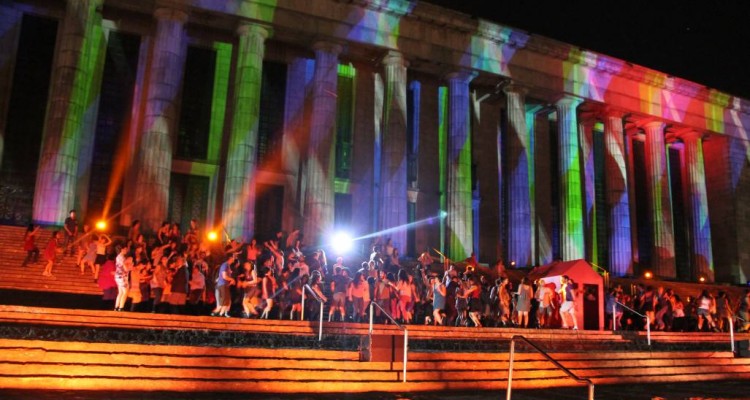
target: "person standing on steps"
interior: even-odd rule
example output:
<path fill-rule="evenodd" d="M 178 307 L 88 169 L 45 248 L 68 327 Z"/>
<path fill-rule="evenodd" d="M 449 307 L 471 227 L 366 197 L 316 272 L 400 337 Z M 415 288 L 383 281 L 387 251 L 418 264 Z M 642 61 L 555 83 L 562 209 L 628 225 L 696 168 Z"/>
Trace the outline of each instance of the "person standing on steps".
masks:
<path fill-rule="evenodd" d="M 118 291 L 117 298 L 116 298 L 114 311 L 123 311 L 126 303 L 129 289 L 129 274 L 133 266 L 133 261 L 132 257 L 128 256 L 129 249 L 127 246 L 123 246 L 119 251 L 118 255 L 115 260 L 115 272 L 114 276 Z"/>
<path fill-rule="evenodd" d="M 53 277 L 52 273 L 52 269 L 54 265 L 56 258 L 58 250 L 58 241 L 59 231 L 54 231 L 48 243 L 44 253 L 44 257 L 47 262 L 45 269 L 42 275 L 48 277 Z"/>
<path fill-rule="evenodd" d="M 36 263 L 38 259 L 40 252 L 39 248 L 35 245 L 35 240 L 40 228 L 39 225 L 29 224 L 27 229 L 24 235 L 24 239 L 23 248 L 27 253 L 26 257 L 22 264 L 22 267 L 26 267 L 29 262 Z"/>
<path fill-rule="evenodd" d="M 231 306 L 231 300 L 230 286 L 235 284 L 235 281 L 232 277 L 232 266 L 237 259 L 237 253 L 229 253 L 227 260 L 219 268 L 218 275 L 216 279 L 216 307 L 211 314 L 213 316 L 231 317 L 228 313 Z"/>
<path fill-rule="evenodd" d="M 65 240 L 65 251 L 71 256 L 75 255 L 76 244 L 75 244 L 78 232 L 78 221 L 76 218 L 76 209 L 71 209 L 68 217 L 64 220 Z"/>
<path fill-rule="evenodd" d="M 559 291 L 562 298 L 562 304 L 560 308 L 560 314 L 562 322 L 562 329 L 569 329 L 569 319 L 572 320 L 573 328 L 574 330 L 578 330 L 578 328 L 575 310 L 575 283 L 566 275 L 561 276 L 561 287 Z"/>
<path fill-rule="evenodd" d="M 529 313 L 531 309 L 531 301 L 533 297 L 533 289 L 528 283 L 527 277 L 523 277 L 518 287 L 517 297 L 518 325 L 523 328 L 528 328 L 529 322 Z"/>

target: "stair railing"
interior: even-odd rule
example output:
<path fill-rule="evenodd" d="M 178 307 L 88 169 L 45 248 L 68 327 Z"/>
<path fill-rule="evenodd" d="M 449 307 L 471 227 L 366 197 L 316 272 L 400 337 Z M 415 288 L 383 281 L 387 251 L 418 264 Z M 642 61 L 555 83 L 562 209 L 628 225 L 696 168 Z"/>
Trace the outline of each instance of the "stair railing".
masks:
<path fill-rule="evenodd" d="M 602 267 L 594 263 L 589 262 L 594 268 L 594 269 L 602 272 L 604 284 L 604 288 L 609 288 L 610 286 L 610 276 L 609 271 Z"/>
<path fill-rule="evenodd" d="M 735 318 L 739 320 L 744 322 L 746 325 L 747 321 L 739 315 L 733 314 L 728 319 L 729 323 L 730 343 L 731 350 L 734 354 L 735 350 L 734 328 L 734 320 Z"/>
<path fill-rule="evenodd" d="M 407 382 L 407 369 L 408 341 L 408 330 L 405 326 L 400 324 L 381 306 L 374 301 L 371 300 L 369 310 L 369 334 L 372 335 L 373 331 L 374 307 L 376 307 L 395 325 L 404 332 L 403 357 L 403 377 L 402 382 L 405 383 Z"/>
<path fill-rule="evenodd" d="M 310 284 L 305 284 L 303 288 L 302 295 L 301 307 L 300 320 L 304 320 L 305 306 L 306 296 L 306 292 L 310 293 L 314 299 L 318 301 L 320 305 L 319 320 L 319 341 L 322 341 L 323 324 L 324 306 L 324 302 L 318 295 L 309 285 Z"/>
<path fill-rule="evenodd" d="M 646 319 L 647 342 L 648 346 L 651 346 L 651 341 L 650 318 L 646 315 L 644 315 L 625 305 L 617 301 L 615 301 L 612 308 L 613 316 L 613 333 L 616 329 L 616 317 L 615 319 L 616 306 L 619 305 L 624 308 L 629 310 L 634 313 Z"/>
<path fill-rule="evenodd" d="M 511 338 L 510 345 L 508 380 L 506 394 L 506 400 L 511 400 L 512 386 L 512 378 L 514 365 L 515 345 L 515 340 L 522 340 L 538 352 L 545 358 L 571 378 L 580 383 L 584 383 L 588 385 L 588 400 L 594 400 L 594 384 L 590 379 L 580 378 L 567 368 L 554 359 L 546 352 L 538 346 L 522 335 L 515 335 Z"/>

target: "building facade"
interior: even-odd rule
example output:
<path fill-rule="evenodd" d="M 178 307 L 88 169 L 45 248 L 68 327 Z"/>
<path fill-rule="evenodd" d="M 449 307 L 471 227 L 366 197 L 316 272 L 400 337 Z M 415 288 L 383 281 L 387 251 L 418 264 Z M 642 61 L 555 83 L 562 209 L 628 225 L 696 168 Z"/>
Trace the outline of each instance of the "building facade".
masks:
<path fill-rule="evenodd" d="M 647 269 L 664 278 L 745 283 L 750 270 L 750 184 L 750 102 L 692 82 L 506 26 L 417 1 L 295 0 L 66 0 L 11 0 L 0 5 L 0 223 L 59 225 L 73 207 L 88 219 L 107 218 L 127 228 L 136 218 L 150 231 L 165 221 L 188 222 L 191 218 L 236 238 L 264 237 L 280 230 L 302 229 L 309 244 L 324 244 L 333 230 L 346 229 L 358 237 L 388 236 L 403 254 L 413 255 L 432 247 L 457 260 L 474 253 L 482 262 L 526 266 L 584 258 L 618 276 L 638 275 Z"/>

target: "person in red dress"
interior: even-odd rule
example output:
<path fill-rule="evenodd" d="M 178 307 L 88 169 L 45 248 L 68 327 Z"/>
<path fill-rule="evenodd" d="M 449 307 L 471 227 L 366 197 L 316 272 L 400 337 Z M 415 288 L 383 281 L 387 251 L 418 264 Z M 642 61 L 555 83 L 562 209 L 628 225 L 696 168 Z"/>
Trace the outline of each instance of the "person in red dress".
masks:
<path fill-rule="evenodd" d="M 24 241 L 23 248 L 27 253 L 26 257 L 22 264 L 22 267 L 26 267 L 29 262 L 36 263 L 38 259 L 40 252 L 39 248 L 36 246 L 35 241 L 37 235 L 40 228 L 38 225 L 29 224 L 26 232 L 24 236 Z"/>
<path fill-rule="evenodd" d="M 44 256 L 47 261 L 44 272 L 43 271 L 43 276 L 52 277 L 52 269 L 57 256 L 58 248 L 58 241 L 59 231 L 54 231 L 48 243 L 44 253 Z"/>

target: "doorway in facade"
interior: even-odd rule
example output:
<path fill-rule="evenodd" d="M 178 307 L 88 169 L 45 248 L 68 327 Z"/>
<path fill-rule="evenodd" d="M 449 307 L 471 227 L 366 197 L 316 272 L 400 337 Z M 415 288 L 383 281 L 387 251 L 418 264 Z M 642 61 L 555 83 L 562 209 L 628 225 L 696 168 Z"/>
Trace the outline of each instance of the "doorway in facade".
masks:
<path fill-rule="evenodd" d="M 281 230 L 282 212 L 284 193 L 284 187 L 279 185 L 257 184 L 256 189 L 255 220 L 255 224 L 254 231 L 259 243 L 272 238 L 275 233 Z"/>
<path fill-rule="evenodd" d="M 598 285 L 584 284 L 582 289 L 584 289 L 583 296 L 584 330 L 599 330 L 599 319 L 600 315 L 599 310 L 599 289 Z"/>

